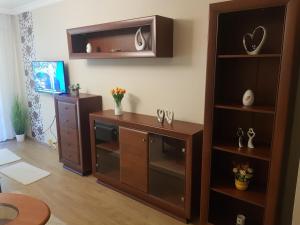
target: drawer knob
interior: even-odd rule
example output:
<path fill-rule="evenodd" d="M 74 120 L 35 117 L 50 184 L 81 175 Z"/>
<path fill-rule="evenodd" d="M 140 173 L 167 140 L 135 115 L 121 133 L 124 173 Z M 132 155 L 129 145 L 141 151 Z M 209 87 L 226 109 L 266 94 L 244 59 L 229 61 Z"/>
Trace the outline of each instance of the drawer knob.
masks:
<path fill-rule="evenodd" d="M 182 153 L 185 153 L 186 151 L 186 149 L 184 148 L 182 148 Z"/>
<path fill-rule="evenodd" d="M 146 139 L 144 138 L 141 140 L 144 142 L 146 142 Z"/>
<path fill-rule="evenodd" d="M 183 196 L 182 198 L 181 196 L 181 200 L 183 203 L 185 198 Z"/>

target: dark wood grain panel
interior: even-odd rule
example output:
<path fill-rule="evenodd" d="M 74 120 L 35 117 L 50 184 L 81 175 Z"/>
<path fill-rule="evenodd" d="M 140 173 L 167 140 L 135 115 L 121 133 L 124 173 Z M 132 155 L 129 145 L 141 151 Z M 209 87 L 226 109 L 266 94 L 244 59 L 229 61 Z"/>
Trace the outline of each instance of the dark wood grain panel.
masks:
<path fill-rule="evenodd" d="M 76 104 L 63 102 L 58 102 L 58 110 L 60 121 L 61 126 L 70 128 L 77 129 L 77 115 Z"/>
<path fill-rule="evenodd" d="M 121 175 L 121 182 L 136 188 L 147 193 L 148 187 L 148 133 L 135 130 L 129 129 L 122 127 L 121 126 L 119 130 L 120 136 L 120 147 L 121 155 L 120 159 Z"/>
<path fill-rule="evenodd" d="M 90 174 L 91 168 L 90 134 L 89 129 L 89 112 L 99 111 L 102 107 L 102 100 L 101 96 L 97 96 L 85 94 L 81 94 L 77 98 L 68 94 L 62 94 L 60 95 L 55 95 L 55 101 L 56 121 L 58 141 L 59 159 L 63 163 L 65 168 L 69 169 L 81 175 Z"/>

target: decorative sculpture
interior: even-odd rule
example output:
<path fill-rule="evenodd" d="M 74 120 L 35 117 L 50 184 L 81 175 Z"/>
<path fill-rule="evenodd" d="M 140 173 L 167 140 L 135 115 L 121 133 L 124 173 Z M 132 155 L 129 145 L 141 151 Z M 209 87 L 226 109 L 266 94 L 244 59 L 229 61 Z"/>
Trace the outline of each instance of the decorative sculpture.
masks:
<path fill-rule="evenodd" d="M 157 110 L 157 115 L 158 123 L 159 121 L 162 125 L 164 122 L 165 114 L 164 110 L 158 109 Z"/>
<path fill-rule="evenodd" d="M 141 51 L 145 49 L 146 45 L 146 41 L 144 37 L 143 38 L 142 30 L 141 26 L 137 31 L 135 35 L 135 47 L 137 51 Z"/>
<path fill-rule="evenodd" d="M 237 214 L 236 225 L 245 225 L 245 223 L 246 217 L 244 215 L 240 214 L 238 216 Z"/>
<path fill-rule="evenodd" d="M 169 124 L 171 125 L 173 122 L 174 116 L 174 112 L 172 111 L 166 110 L 165 112 L 165 116 L 168 123 Z"/>
<path fill-rule="evenodd" d="M 262 26 L 259 26 L 254 29 L 253 33 L 248 33 L 243 36 L 243 44 L 246 51 L 248 55 L 258 55 L 265 42 L 267 37 L 267 33 L 266 28 Z M 260 42 L 257 46 L 254 42 L 254 40 L 256 33 L 260 30 L 264 31 Z M 248 39 L 250 42 L 251 43 L 247 43 L 247 41 Z M 247 40 L 246 39 L 247 38 L 248 38 Z M 250 50 L 249 48 L 250 46 Z"/>
<path fill-rule="evenodd" d="M 91 53 L 92 51 L 92 47 L 91 43 L 87 43 L 86 47 L 86 51 L 87 53 Z"/>
<path fill-rule="evenodd" d="M 254 128 L 249 128 L 248 132 L 247 133 L 249 138 L 248 141 L 248 148 L 252 148 L 251 149 L 255 148 L 253 144 L 253 140 L 256 134 L 253 129 Z"/>
<path fill-rule="evenodd" d="M 254 102 L 254 94 L 252 90 L 248 89 L 249 90 L 246 90 L 243 96 L 243 100 L 242 98 L 243 104 L 245 106 L 252 106 Z"/>
<path fill-rule="evenodd" d="M 243 142 L 244 132 L 242 128 L 238 128 L 237 133 L 237 135 L 239 139 L 239 148 L 243 148 L 244 146 L 243 147 Z"/>

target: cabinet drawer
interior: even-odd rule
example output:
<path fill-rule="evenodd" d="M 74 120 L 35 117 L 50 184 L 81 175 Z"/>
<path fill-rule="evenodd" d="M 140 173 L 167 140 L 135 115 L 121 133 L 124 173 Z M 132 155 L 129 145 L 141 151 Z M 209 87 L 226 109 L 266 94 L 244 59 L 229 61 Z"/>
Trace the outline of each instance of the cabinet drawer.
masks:
<path fill-rule="evenodd" d="M 60 134 L 62 141 L 69 142 L 69 143 L 76 142 L 77 146 L 78 144 L 78 130 L 76 129 L 69 128 L 61 126 L 60 127 Z"/>
<path fill-rule="evenodd" d="M 72 103 L 60 102 L 58 102 L 58 108 L 59 120 L 62 127 L 74 128 L 75 130 L 77 127 L 77 119 L 76 104 Z"/>
<path fill-rule="evenodd" d="M 74 143 L 62 140 L 61 143 L 61 153 L 63 160 L 66 160 L 76 164 L 80 164 L 80 160 L 79 151 L 77 143 L 74 142 Z"/>

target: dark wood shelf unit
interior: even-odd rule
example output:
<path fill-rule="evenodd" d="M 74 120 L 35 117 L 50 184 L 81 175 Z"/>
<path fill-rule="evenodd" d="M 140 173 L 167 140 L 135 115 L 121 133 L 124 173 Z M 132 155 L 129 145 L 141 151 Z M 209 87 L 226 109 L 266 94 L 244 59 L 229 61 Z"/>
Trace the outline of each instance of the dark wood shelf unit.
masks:
<path fill-rule="evenodd" d="M 231 54 L 227 55 L 218 55 L 217 57 L 220 59 L 233 59 L 237 58 L 237 59 L 241 58 L 239 59 L 246 58 L 244 59 L 251 58 L 280 58 L 281 56 L 281 54 L 262 54 L 256 55 L 240 54 L 234 54 L 230 55 Z"/>
<path fill-rule="evenodd" d="M 119 143 L 113 142 L 104 142 L 99 144 L 98 145 L 97 143 L 96 148 L 100 148 L 108 151 L 114 152 L 118 154 L 119 154 Z"/>
<path fill-rule="evenodd" d="M 262 113 L 271 114 L 275 114 L 275 108 L 271 106 L 245 106 L 237 104 L 215 104 L 215 108 L 219 109 L 223 109 L 234 110 L 247 112 Z"/>
<path fill-rule="evenodd" d="M 201 200 L 200 225 L 210 224 L 219 225 L 235 224 L 237 215 L 242 214 L 246 216 L 246 223 L 252 225 L 275 225 L 279 214 L 278 200 L 282 174 L 284 154 L 286 154 L 286 133 L 290 125 L 288 121 L 290 110 L 290 104 L 293 99 L 294 93 L 293 85 L 298 76 L 299 45 L 297 43 L 300 38 L 297 25 L 300 21 L 300 2 L 296 0 L 238 0 L 219 3 L 210 4 L 210 21 L 207 66 L 206 95 L 203 144 L 201 188 Z M 264 26 L 267 31 L 267 38 L 259 55 L 247 55 L 243 45 L 243 38 L 244 34 L 253 32 L 257 26 Z M 235 190 L 233 167 L 236 162 L 248 162 L 254 170 L 254 178 L 250 181 L 248 190 L 244 191 Z M 242 102 L 243 95 L 247 89 L 253 90 L 255 97 L 254 105 L 250 107 L 243 107 Z M 254 141 L 254 149 L 247 149 L 247 132 L 249 128 L 253 128 L 256 133 Z M 240 126 L 245 132 L 244 144 L 246 147 L 238 148 L 238 138 L 236 132 Z"/>
<path fill-rule="evenodd" d="M 211 190 L 228 196 L 237 199 L 253 204 L 260 207 L 265 207 L 265 203 L 266 193 L 261 190 L 257 189 L 250 189 L 246 191 L 240 191 L 235 188 L 233 184 L 228 184 L 222 183 L 224 184 L 215 185 L 211 187 Z"/>
<path fill-rule="evenodd" d="M 239 147 L 232 144 L 215 144 L 214 146 L 213 144 L 213 149 L 220 151 L 228 152 L 231 153 L 248 157 L 268 161 L 272 160 L 271 159 L 271 151 L 270 147 L 262 146 L 258 146 L 253 149 L 250 149 L 246 147 L 242 148 L 239 148 Z"/>
<path fill-rule="evenodd" d="M 210 213 L 208 217 L 208 222 L 205 224 L 218 225 L 229 225 L 236 224 L 236 215 L 243 213 L 246 217 L 246 223 L 250 225 L 262 225 L 263 215 L 262 211 L 262 207 L 237 199 L 231 197 L 215 191 L 210 191 L 211 197 L 211 202 L 217 202 L 220 204 L 216 205 L 211 204 L 209 210 Z"/>
<path fill-rule="evenodd" d="M 163 172 L 176 176 L 183 178 L 184 178 L 185 174 L 185 169 L 184 162 L 180 163 L 177 163 L 171 160 L 160 160 L 162 161 L 156 160 L 158 161 L 153 161 L 149 163 L 150 168 L 155 169 L 159 171 Z"/>
<path fill-rule="evenodd" d="M 152 16 L 139 18 L 101 24 L 76 28 L 70 29 L 67 30 L 69 53 L 69 57 L 72 59 L 101 59 L 124 58 L 169 57 L 173 57 L 173 19 L 172 19 L 156 15 Z M 135 34 L 139 28 L 142 28 L 142 33 L 147 43 L 146 48 L 140 52 L 135 49 Z M 92 53 L 86 53 L 86 46 L 88 42 L 92 45 Z"/>
<path fill-rule="evenodd" d="M 158 122 L 156 117 L 133 113 L 125 112 L 120 116 L 115 116 L 113 110 L 105 110 L 100 112 L 90 114 L 90 125 L 92 153 L 93 174 L 98 179 L 98 183 L 102 183 L 118 191 L 123 192 L 137 199 L 145 202 L 156 208 L 161 210 L 185 222 L 191 220 L 194 213 L 194 209 L 199 209 L 200 189 L 199 178 L 201 151 L 202 133 L 203 125 L 175 120 L 171 126 L 166 123 L 162 125 Z M 113 127 L 118 128 L 118 134 L 114 144 L 108 143 L 103 143 L 103 140 L 111 136 L 107 134 L 105 130 L 109 130 Z M 118 148 L 119 158 L 111 156 Z"/>

